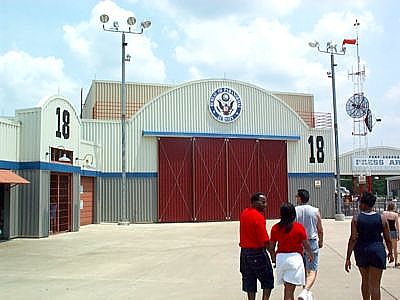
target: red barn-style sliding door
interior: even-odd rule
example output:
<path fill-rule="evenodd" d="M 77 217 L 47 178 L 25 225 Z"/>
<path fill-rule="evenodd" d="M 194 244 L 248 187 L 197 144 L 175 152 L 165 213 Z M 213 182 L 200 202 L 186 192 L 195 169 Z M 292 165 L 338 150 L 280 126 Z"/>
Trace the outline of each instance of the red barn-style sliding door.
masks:
<path fill-rule="evenodd" d="M 260 191 L 265 193 L 269 201 L 266 216 L 270 218 L 278 218 L 280 203 L 287 200 L 287 160 L 286 141 L 239 139 L 186 138 L 159 138 L 158 149 L 159 168 L 158 173 L 158 218 L 160 222 L 216 221 L 231 220 L 238 220 L 241 210 L 249 205 L 250 197 L 254 192 Z"/>

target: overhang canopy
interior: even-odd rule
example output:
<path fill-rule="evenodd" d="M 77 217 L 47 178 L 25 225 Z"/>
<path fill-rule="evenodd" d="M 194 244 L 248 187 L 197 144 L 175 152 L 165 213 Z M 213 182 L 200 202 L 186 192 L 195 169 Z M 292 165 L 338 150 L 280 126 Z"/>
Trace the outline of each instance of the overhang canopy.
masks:
<path fill-rule="evenodd" d="M 0 184 L 25 184 L 30 183 L 29 181 L 25 179 L 20 176 L 9 170 L 0 170 Z"/>

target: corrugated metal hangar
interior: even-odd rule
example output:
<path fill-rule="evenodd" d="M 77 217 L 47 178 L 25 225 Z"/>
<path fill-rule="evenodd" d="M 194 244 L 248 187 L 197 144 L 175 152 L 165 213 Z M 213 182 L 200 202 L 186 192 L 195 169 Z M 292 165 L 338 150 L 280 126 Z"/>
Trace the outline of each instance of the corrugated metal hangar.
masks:
<path fill-rule="evenodd" d="M 331 217 L 335 214 L 334 193 L 335 188 L 333 134 L 330 114 L 314 112 L 313 95 L 271 92 L 250 84 L 232 80 L 212 79 L 190 82 L 179 85 L 127 84 L 126 160 L 127 164 L 127 203 L 121 202 L 121 161 L 120 82 L 93 81 L 80 116 L 68 100 L 61 96 L 50 97 L 41 102 L 38 107 L 16 111 L 15 118 L 0 118 L 0 134 L 3 142 L 0 147 L 0 169 L 11 170 L 26 179 L 31 183 L 15 186 L 1 182 L 0 201 L 2 211 L 3 237 L 44 237 L 57 232 L 77 231 L 81 225 L 103 222 L 119 222 L 123 213 L 130 222 L 184 222 L 237 220 L 242 209 L 248 205 L 250 195 L 256 191 L 265 192 L 270 203 L 265 215 L 269 218 L 278 218 L 281 201 L 293 201 L 297 188 L 308 188 L 311 192 L 311 203 L 320 207 L 323 217 Z"/>
<path fill-rule="evenodd" d="M 400 149 L 393 147 L 385 147 L 381 146 L 379 147 L 368 147 L 367 157 L 365 153 L 365 149 L 357 149 L 345 153 L 340 156 L 341 175 L 350 176 L 353 182 L 353 187 L 356 193 L 360 192 L 360 185 L 362 191 L 362 184 L 371 186 L 374 179 L 379 180 L 377 179 L 386 180 L 386 190 L 389 198 L 400 196 Z M 356 176 L 361 173 L 368 174 L 367 176 L 360 181 L 360 176 Z"/>

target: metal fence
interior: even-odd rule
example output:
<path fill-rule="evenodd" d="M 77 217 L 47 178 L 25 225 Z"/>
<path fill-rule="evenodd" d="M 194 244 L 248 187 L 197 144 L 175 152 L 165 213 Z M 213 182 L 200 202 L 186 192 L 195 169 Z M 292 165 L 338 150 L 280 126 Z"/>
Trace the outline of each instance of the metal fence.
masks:
<path fill-rule="evenodd" d="M 344 212 L 345 216 L 352 216 L 356 215 L 360 212 L 359 209 L 359 202 L 357 201 L 347 202 L 349 203 L 344 202 L 343 204 L 342 211 Z M 380 199 L 378 200 L 377 200 L 373 208 L 373 211 L 375 211 L 381 214 L 382 212 L 386 210 L 388 202 L 392 200 L 390 199 Z M 399 208 L 397 204 L 397 210 L 399 213 Z"/>

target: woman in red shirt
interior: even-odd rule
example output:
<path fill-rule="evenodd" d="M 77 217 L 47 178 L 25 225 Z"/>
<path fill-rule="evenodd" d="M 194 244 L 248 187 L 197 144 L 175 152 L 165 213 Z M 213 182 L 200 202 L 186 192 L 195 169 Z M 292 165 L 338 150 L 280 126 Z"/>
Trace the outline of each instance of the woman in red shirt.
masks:
<path fill-rule="evenodd" d="M 294 222 L 296 215 L 295 207 L 291 203 L 285 202 L 281 205 L 280 211 L 281 217 L 280 222 L 274 225 L 271 230 L 270 247 L 271 247 L 270 252 L 272 257 L 272 261 L 276 263 L 276 275 L 278 284 L 284 284 L 284 300 L 294 300 L 294 292 L 297 285 L 305 285 L 305 273 L 303 259 L 303 247 L 305 250 L 309 259 L 312 260 L 312 251 L 308 241 L 305 229 L 300 223 Z M 278 245 L 277 250 L 275 253 L 276 243 Z"/>

